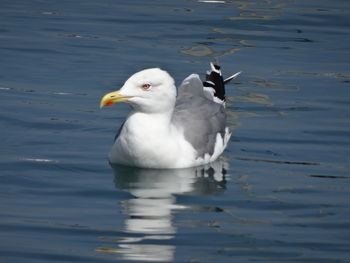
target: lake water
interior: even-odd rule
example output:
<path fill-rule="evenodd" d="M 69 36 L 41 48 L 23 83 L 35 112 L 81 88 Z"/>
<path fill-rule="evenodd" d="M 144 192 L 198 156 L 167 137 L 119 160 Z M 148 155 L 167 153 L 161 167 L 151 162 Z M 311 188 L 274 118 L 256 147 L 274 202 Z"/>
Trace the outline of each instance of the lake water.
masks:
<path fill-rule="evenodd" d="M 0 262 L 206 262 L 350 262 L 350 211 L 349 206 L 350 164 L 350 2 L 341 0 L 286 0 L 216 1 L 175 0 L 135 1 L 120 0 L 84 1 L 1 0 L 0 7 L 0 250 Z M 226 76 L 241 70 L 243 74 L 232 84 L 227 86 L 229 120 L 233 133 L 230 144 L 221 159 L 211 166 L 169 171 L 112 167 L 108 164 L 107 155 L 116 132 L 129 110 L 128 105 L 118 105 L 99 110 L 99 101 L 105 93 L 118 89 L 131 74 L 143 68 L 162 67 L 171 73 L 178 83 L 190 73 L 204 74 L 210 61 L 219 61 Z"/>

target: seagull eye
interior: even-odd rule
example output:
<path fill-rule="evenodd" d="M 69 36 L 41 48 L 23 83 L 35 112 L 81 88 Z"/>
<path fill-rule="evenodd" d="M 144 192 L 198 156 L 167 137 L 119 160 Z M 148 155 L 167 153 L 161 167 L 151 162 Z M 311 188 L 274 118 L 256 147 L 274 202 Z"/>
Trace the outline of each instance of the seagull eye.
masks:
<path fill-rule="evenodd" d="M 140 87 L 144 90 L 149 90 L 151 87 L 151 85 L 149 84 L 144 84 Z"/>

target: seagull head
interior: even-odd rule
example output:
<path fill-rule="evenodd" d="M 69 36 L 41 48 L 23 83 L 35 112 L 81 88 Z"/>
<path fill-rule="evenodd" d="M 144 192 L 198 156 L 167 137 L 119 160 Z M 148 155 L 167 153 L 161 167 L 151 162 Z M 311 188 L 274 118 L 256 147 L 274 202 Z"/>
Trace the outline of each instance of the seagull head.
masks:
<path fill-rule="evenodd" d="M 100 105 L 101 107 L 108 106 L 121 102 L 126 102 L 132 106 L 134 110 L 147 113 L 159 113 L 172 111 L 174 107 L 176 99 L 176 89 L 173 78 L 165 71 L 158 68 L 152 68 L 143 70 L 134 74 L 126 81 L 121 89 L 107 94 L 102 99 Z"/>

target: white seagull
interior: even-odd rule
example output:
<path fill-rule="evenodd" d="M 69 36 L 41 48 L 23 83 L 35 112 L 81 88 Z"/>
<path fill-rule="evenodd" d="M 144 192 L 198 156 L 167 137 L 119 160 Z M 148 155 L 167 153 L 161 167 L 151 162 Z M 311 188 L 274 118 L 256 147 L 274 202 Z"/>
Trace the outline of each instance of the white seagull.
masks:
<path fill-rule="evenodd" d="M 224 80 L 221 74 L 220 67 L 211 63 L 211 71 L 207 71 L 206 81 L 202 82 L 197 74 L 192 74 L 185 79 L 177 90 L 173 79 L 167 72 L 157 68 L 146 69 L 136 73 L 129 78 L 120 90 L 106 94 L 101 100 L 100 107 L 107 106 L 121 102 L 127 102 L 133 110 L 120 128 L 117 134 L 109 156 L 110 163 L 145 168 L 157 168 L 161 169 L 194 167 L 215 161 L 225 149 L 230 138 L 231 134 L 226 124 L 225 101 L 225 91 L 224 84 L 238 76 L 241 72 L 235 74 Z"/>

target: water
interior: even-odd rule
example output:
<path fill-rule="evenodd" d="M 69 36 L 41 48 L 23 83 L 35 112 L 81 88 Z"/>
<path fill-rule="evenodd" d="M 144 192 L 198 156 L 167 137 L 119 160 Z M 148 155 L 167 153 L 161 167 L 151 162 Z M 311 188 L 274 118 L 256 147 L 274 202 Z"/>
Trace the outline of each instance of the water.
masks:
<path fill-rule="evenodd" d="M 1 123 L 0 174 L 0 262 L 296 262 L 348 262 L 350 255 L 349 166 L 350 147 L 349 102 L 349 70 L 350 14 L 348 1 L 226 1 L 222 3 L 206 3 L 202 1 L 14 1 L 0 2 L 0 119 Z M 168 70 L 178 83 L 191 72 L 203 74 L 212 60 L 218 60 L 227 75 L 242 70 L 243 74 L 228 89 L 228 108 L 233 136 L 227 150 L 221 159 L 212 166 L 170 171 L 133 169 L 109 166 L 106 157 L 115 133 L 129 110 L 126 104 L 99 110 L 99 99 L 107 92 L 118 89 L 129 75 L 143 68 L 158 66 Z"/>

